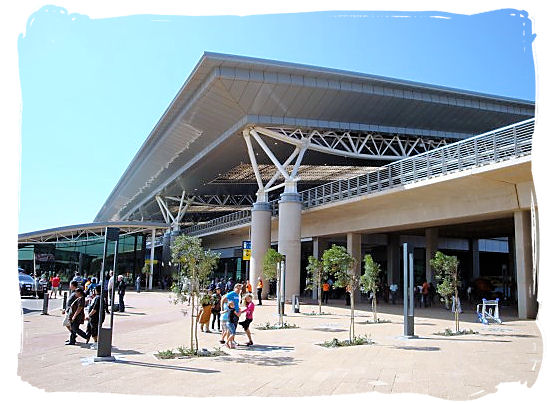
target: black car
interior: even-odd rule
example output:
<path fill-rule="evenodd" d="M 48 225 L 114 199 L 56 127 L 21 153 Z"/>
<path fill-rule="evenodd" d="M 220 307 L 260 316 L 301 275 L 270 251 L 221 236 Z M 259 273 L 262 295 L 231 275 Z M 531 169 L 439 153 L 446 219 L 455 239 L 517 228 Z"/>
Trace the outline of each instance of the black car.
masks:
<path fill-rule="evenodd" d="M 29 275 L 23 273 L 19 273 L 19 278 L 20 296 L 34 296 L 36 291 L 37 287 L 35 280 Z M 38 297 L 43 298 L 44 294 L 44 288 L 40 284 L 37 291 Z"/>

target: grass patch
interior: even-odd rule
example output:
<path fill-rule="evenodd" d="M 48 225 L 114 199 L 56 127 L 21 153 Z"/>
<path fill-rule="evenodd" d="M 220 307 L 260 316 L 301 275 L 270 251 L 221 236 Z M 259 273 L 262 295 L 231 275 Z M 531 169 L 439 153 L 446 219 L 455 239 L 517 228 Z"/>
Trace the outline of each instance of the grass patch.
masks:
<path fill-rule="evenodd" d="M 306 312 L 302 313 L 303 315 L 310 316 L 318 316 L 331 315 L 332 313 L 321 312 L 321 313 L 313 311 L 309 312 Z"/>
<path fill-rule="evenodd" d="M 261 330 L 270 330 L 281 329 L 285 329 L 300 328 L 295 324 L 291 324 L 287 322 L 283 322 L 281 327 L 281 325 L 277 322 L 277 323 L 270 324 L 269 322 L 264 323 L 266 324 L 260 323 L 256 328 L 256 329 Z"/>
<path fill-rule="evenodd" d="M 349 339 L 344 340 L 340 340 L 336 338 L 324 342 L 318 345 L 328 348 L 332 348 L 352 346 L 361 345 L 369 345 L 374 344 L 374 341 L 367 335 L 363 336 L 358 336 L 354 338 L 351 342 Z"/>
<path fill-rule="evenodd" d="M 214 347 L 213 349 L 209 350 L 205 348 L 201 349 L 197 351 L 193 349 L 187 348 L 183 346 L 179 346 L 174 352 L 173 350 L 159 351 L 155 356 L 159 359 L 177 359 L 193 357 L 209 357 L 226 356 L 229 355 L 218 347 Z"/>
<path fill-rule="evenodd" d="M 434 333 L 434 335 L 445 336 L 454 336 L 465 335 L 478 334 L 478 332 L 471 329 L 467 330 L 466 329 L 460 330 L 457 332 L 449 328 L 447 328 L 442 332 L 438 332 Z"/>

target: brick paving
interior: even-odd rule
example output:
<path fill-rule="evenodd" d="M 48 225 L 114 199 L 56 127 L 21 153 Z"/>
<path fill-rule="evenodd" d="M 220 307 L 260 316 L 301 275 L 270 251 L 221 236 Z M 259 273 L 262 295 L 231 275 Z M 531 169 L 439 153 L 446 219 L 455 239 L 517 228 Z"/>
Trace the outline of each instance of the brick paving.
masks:
<path fill-rule="evenodd" d="M 155 352 L 189 344 L 189 320 L 185 312 L 188 306 L 170 304 L 168 292 L 131 293 L 126 296 L 127 312 L 116 314 L 113 352 L 117 359 L 116 363 L 91 363 L 95 352 L 79 339 L 76 346 L 64 346 L 68 333 L 61 325 L 62 317 L 59 310 L 52 311 L 49 316 L 25 316 L 22 351 L 19 355 L 18 373 L 23 380 L 46 391 L 82 391 L 139 394 L 205 396 L 222 395 L 284 396 L 300 396 L 363 393 L 372 391 L 384 393 L 419 393 L 447 399 L 462 400 L 474 399 L 495 392 L 499 383 L 519 381 L 529 387 L 536 381 L 542 358 L 542 338 L 535 321 L 519 321 L 503 315 L 504 324 L 485 326 L 477 322 L 472 311 L 461 314 L 461 328 L 471 328 L 480 334 L 450 337 L 432 335 L 454 325 L 450 313 L 442 308 L 416 309 L 416 330 L 419 339 L 400 339 L 403 329 L 401 306 L 380 304 L 380 317 L 392 321 L 385 324 L 366 324 L 372 317 L 367 304 L 359 304 L 356 321 L 356 335 L 370 335 L 376 344 L 372 345 L 327 349 L 316 344 L 335 337 L 343 339 L 348 337 L 349 311 L 341 301 L 333 301 L 323 310 L 331 315 L 309 316 L 290 312 L 284 319 L 301 327 L 287 330 L 256 330 L 254 324 L 277 321 L 276 308 L 272 300 L 256 308 L 252 330 L 255 345 L 251 347 L 240 346 L 235 350 L 223 349 L 230 354 L 224 357 L 160 360 L 154 356 Z M 207 348 L 218 346 L 219 333 L 200 333 L 200 346 Z M 301 312 L 316 310 L 316 305 L 301 305 Z M 247 342 L 241 330 L 236 337 L 238 342 Z M 242 382 L 245 376 L 248 382 L 246 388 Z"/>

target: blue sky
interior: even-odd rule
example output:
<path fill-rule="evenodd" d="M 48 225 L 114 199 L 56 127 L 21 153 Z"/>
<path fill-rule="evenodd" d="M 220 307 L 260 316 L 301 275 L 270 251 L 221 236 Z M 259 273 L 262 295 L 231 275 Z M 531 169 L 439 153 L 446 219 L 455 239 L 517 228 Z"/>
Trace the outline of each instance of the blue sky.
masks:
<path fill-rule="evenodd" d="M 412 13 L 351 11 L 271 15 L 242 17 L 226 16 L 195 17 L 142 15 L 94 20 L 79 14 L 71 14 L 61 8 L 47 6 L 30 16 L 25 33 L 20 36 L 18 46 L 23 109 L 22 115 L 21 191 L 19 232 L 23 232 L 92 221 L 133 157 L 198 61 L 204 51 L 221 52 L 343 69 L 531 100 L 535 100 L 535 76 L 532 49 L 533 34 L 530 20 L 524 11 L 502 10 L 470 16 L 434 12 Z"/>

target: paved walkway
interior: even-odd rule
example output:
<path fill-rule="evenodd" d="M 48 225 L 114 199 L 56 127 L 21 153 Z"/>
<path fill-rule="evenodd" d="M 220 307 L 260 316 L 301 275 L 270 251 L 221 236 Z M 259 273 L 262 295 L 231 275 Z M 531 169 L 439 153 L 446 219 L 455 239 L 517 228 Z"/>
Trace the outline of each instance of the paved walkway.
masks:
<path fill-rule="evenodd" d="M 119 359 L 114 363 L 93 363 L 90 359 L 96 354 L 83 343 L 72 346 L 63 346 L 68 334 L 61 325 L 62 317 L 57 309 L 48 316 L 25 316 L 23 343 L 18 372 L 23 380 L 47 391 L 83 391 L 167 395 L 210 396 L 214 394 L 226 395 L 295 396 L 359 393 L 373 391 L 388 393 L 413 392 L 451 399 L 474 399 L 495 391 L 498 383 L 519 381 L 530 386 L 536 381 L 542 358 L 542 338 L 534 321 L 519 321 L 504 317 L 504 324 L 484 326 L 476 322 L 472 312 L 462 314 L 461 328 L 477 330 L 479 334 L 456 337 L 440 337 L 432 334 L 453 326 L 450 312 L 440 308 L 416 309 L 416 333 L 420 338 L 413 340 L 400 339 L 403 329 L 401 306 L 380 305 L 380 317 L 392 321 L 386 324 L 365 324 L 373 318 L 365 304 L 359 305 L 356 321 L 356 335 L 369 334 L 374 341 L 374 345 L 327 349 L 316 344 L 335 337 L 343 339 L 348 337 L 349 310 L 339 301 L 323 310 L 331 315 L 313 316 L 291 313 L 284 319 L 301 327 L 287 330 L 255 330 L 254 324 L 277 321 L 274 300 L 257 307 L 252 329 L 255 345 L 228 351 L 228 357 L 158 360 L 153 353 L 189 344 L 189 320 L 185 313 L 188 306 L 170 304 L 167 292 L 130 293 L 126 296 L 127 312 L 115 316 L 114 354 Z M 200 346 L 209 348 L 220 345 L 218 333 L 201 333 Z M 302 305 L 301 312 L 311 312 L 316 306 Z M 246 336 L 240 331 L 236 341 L 246 343 Z"/>

